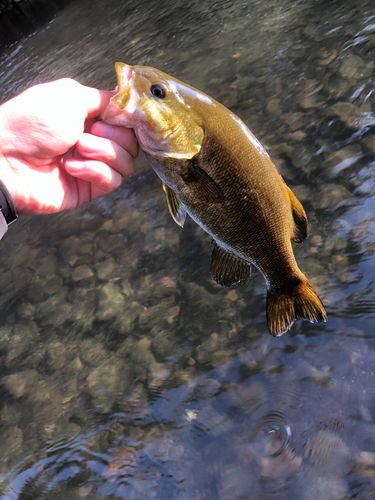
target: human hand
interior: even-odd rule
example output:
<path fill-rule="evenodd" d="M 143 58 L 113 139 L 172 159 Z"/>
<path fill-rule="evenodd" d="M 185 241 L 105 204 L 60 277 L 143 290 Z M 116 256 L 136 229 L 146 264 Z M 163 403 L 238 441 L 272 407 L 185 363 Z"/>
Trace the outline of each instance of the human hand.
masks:
<path fill-rule="evenodd" d="M 138 144 L 132 130 L 121 127 L 113 126 L 95 120 L 103 111 L 114 93 L 86 87 L 71 79 L 61 79 L 56 81 L 34 86 L 0 106 L 0 177 L 11 194 L 15 207 L 19 213 L 43 214 L 76 208 L 109 193 L 119 187 L 123 177 L 131 175 L 134 170 L 134 160 L 138 152 Z"/>

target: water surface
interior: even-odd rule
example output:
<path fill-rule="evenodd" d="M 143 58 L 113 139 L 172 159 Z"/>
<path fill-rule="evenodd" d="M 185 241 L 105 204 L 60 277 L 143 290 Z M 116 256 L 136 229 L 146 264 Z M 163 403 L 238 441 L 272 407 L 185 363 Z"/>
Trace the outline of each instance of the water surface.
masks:
<path fill-rule="evenodd" d="M 68 76 L 88 85 L 111 89 L 116 85 L 114 62 L 153 65 L 215 97 L 240 116 L 267 148 L 280 172 L 305 207 L 309 221 L 310 236 L 304 244 L 293 246 L 301 269 L 307 275 L 328 309 L 328 324 L 296 323 L 288 334 L 274 340 L 267 331 L 265 313 L 265 282 L 256 269 L 248 285 L 234 290 L 222 290 L 209 277 L 210 237 L 190 220 L 182 231 L 171 219 L 160 182 L 141 156 L 134 176 L 123 181 L 122 187 L 110 196 L 70 213 L 38 217 L 21 217 L 1 242 L 0 267 L 1 290 L 0 363 L 0 498 L 6 500 L 100 499 L 217 500 L 247 499 L 328 500 L 373 498 L 375 487 L 375 428 L 374 235 L 375 95 L 374 91 L 375 9 L 371 2 L 274 1 L 168 2 L 79 0 L 68 5 L 48 23 L 4 47 L 0 59 L 0 84 L 3 101 L 35 83 Z"/>

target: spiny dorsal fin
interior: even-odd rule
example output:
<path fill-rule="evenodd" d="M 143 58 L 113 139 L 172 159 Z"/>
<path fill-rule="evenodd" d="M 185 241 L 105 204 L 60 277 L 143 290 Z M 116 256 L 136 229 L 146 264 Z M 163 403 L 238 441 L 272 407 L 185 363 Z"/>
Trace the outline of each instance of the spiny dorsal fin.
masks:
<path fill-rule="evenodd" d="M 292 240 L 298 243 L 302 243 L 308 234 L 308 224 L 306 214 L 301 204 L 292 191 L 286 186 L 291 203 L 292 213 L 294 221 L 294 231 L 292 236 Z"/>
<path fill-rule="evenodd" d="M 248 262 L 240 258 L 228 251 L 224 249 L 215 243 L 211 258 L 210 272 L 213 279 L 224 288 L 244 284 L 250 279 L 251 266 Z"/>
<path fill-rule="evenodd" d="M 166 194 L 168 206 L 171 215 L 174 220 L 179 226 L 183 227 L 185 222 L 186 216 L 186 212 L 184 208 L 181 204 L 173 190 L 171 189 L 163 183 L 163 188 Z"/>

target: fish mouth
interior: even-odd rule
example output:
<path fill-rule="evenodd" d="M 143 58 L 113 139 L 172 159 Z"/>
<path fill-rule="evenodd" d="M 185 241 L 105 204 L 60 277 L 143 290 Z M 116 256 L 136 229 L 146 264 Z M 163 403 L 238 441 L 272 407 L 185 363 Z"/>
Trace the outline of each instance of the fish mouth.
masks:
<path fill-rule="evenodd" d="M 123 110 L 127 105 L 130 99 L 131 93 L 131 89 L 132 71 L 130 66 L 124 63 L 116 62 L 115 67 L 117 76 L 118 84 L 117 86 L 118 92 L 111 100 L 119 109 Z"/>
<path fill-rule="evenodd" d="M 107 107 L 101 115 L 101 119 L 105 122 L 114 125 L 131 126 L 130 122 L 132 115 L 132 111 L 129 112 L 126 108 L 131 100 L 133 75 L 132 74 L 132 67 L 124 63 L 116 62 L 115 68 L 116 70 L 118 84 L 117 85 L 117 93 L 111 98 Z"/>

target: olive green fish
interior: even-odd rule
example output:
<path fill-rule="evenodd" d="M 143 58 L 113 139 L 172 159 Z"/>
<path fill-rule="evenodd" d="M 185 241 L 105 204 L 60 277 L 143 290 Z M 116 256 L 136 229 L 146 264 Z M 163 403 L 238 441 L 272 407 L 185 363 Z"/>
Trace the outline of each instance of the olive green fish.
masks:
<path fill-rule="evenodd" d="M 311 322 L 327 320 L 325 308 L 309 282 L 299 269 L 293 253 L 291 240 L 301 243 L 307 236 L 308 226 L 305 212 L 301 204 L 282 179 L 264 148 L 240 119 L 226 108 L 207 95 L 154 68 L 116 63 L 118 90 L 101 117 L 106 123 L 133 128 L 140 144 L 154 170 L 162 181 L 171 215 L 182 228 L 187 214 L 212 236 L 214 241 L 210 270 L 213 279 L 224 288 L 248 282 L 252 263 L 260 270 L 267 282 L 267 320 L 270 333 L 274 336 L 283 335 L 299 317 Z"/>

